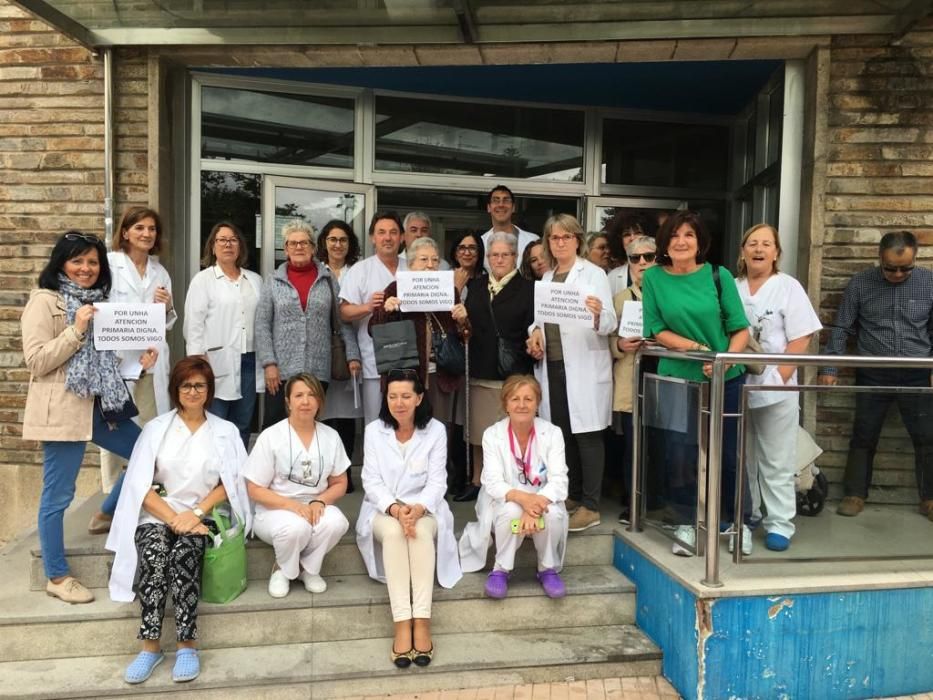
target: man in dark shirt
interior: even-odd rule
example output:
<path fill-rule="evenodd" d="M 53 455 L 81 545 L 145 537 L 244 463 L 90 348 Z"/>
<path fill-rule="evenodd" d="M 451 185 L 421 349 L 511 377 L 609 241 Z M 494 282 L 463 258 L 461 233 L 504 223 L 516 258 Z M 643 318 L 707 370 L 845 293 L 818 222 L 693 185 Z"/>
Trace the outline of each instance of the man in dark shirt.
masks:
<path fill-rule="evenodd" d="M 915 236 L 907 230 L 885 234 L 879 246 L 880 265 L 856 274 L 847 285 L 824 351 L 828 355 L 845 355 L 847 337 L 855 335 L 859 355 L 910 357 L 931 357 L 933 329 L 933 272 L 914 266 L 918 247 Z M 837 510 L 840 515 L 855 516 L 862 511 L 871 484 L 873 459 L 887 410 L 891 403 L 896 402 L 913 444 L 921 513 L 933 521 L 933 400 L 928 393 L 884 393 L 864 392 L 856 394 L 855 415 L 844 479 L 844 497 Z M 930 387 L 930 369 L 900 368 L 859 368 L 856 372 L 856 385 L 863 386 Z M 836 384 L 836 368 L 824 366 L 819 372 L 821 384 Z"/>

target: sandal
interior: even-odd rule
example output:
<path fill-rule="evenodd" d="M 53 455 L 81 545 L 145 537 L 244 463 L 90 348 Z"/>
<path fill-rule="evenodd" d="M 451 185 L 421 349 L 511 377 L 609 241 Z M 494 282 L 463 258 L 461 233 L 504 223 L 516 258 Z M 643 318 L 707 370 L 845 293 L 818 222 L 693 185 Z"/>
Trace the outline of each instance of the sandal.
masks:
<path fill-rule="evenodd" d="M 147 680 L 151 675 L 153 671 L 165 658 L 164 653 L 158 652 L 141 651 L 126 669 L 124 676 L 125 682 L 131 684 L 138 684 Z"/>
<path fill-rule="evenodd" d="M 414 664 L 420 667 L 426 667 L 431 663 L 433 656 L 434 648 L 433 643 L 430 649 L 426 651 L 417 650 L 413 648 L 412 653 L 413 657 L 412 660 Z"/>
<path fill-rule="evenodd" d="M 199 676 L 200 670 L 199 658 L 197 649 L 188 647 L 186 648 L 179 648 L 176 653 L 176 659 L 173 671 L 172 678 L 174 682 L 187 682 L 193 680 Z"/>
<path fill-rule="evenodd" d="M 413 648 L 403 652 L 396 652 L 393 645 L 390 658 L 396 667 L 402 669 L 408 668 L 412 662 L 412 657 L 414 650 Z"/>

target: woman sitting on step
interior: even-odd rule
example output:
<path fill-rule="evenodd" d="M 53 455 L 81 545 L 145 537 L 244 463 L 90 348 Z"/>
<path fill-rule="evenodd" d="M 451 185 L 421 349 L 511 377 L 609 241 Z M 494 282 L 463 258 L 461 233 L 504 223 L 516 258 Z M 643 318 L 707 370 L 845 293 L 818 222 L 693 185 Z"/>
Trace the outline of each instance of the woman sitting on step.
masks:
<path fill-rule="evenodd" d="M 147 680 L 156 666 L 164 659 L 160 644 L 165 605 L 171 591 L 176 626 L 177 652 L 172 677 L 175 682 L 191 681 L 199 675 L 200 667 L 195 641 L 198 636 L 197 623 L 202 561 L 209 534 L 204 518 L 221 502 L 228 501 L 232 510 L 249 531 L 251 518 L 245 485 L 240 472 L 247 456 L 236 425 L 206 412 L 214 394 L 214 376 L 210 364 L 198 355 L 177 362 L 169 379 L 169 395 L 174 409 L 147 422 L 132 454 L 106 546 L 115 556 L 109 585 L 112 601 L 131 602 L 134 598 L 134 579 L 138 571 L 138 593 L 142 610 L 138 638 L 142 640 L 142 650 L 126 670 L 124 680 L 133 685 Z"/>
<path fill-rule="evenodd" d="M 440 584 L 446 588 L 452 588 L 462 576 L 453 529 L 453 517 L 444 497 L 446 486 L 447 437 L 444 425 L 431 417 L 431 408 L 417 370 L 406 369 L 388 371 L 380 418 L 365 427 L 362 479 L 365 494 L 356 527 L 358 544 L 370 577 L 387 584 L 395 630 L 391 658 L 396 667 L 405 668 L 413 664 L 426 667 L 431 661 L 434 648 L 431 636 L 430 622 L 435 570 Z"/>
<path fill-rule="evenodd" d="M 349 529 L 349 522 L 335 503 L 345 495 L 350 462 L 337 431 L 319 421 L 325 406 L 324 388 L 315 376 L 304 372 L 293 375 L 284 385 L 284 404 L 287 417 L 261 432 L 243 470 L 250 498 L 256 503 L 254 525 L 256 536 L 274 548 L 275 562 L 268 586 L 269 595 L 278 599 L 288 595 L 291 581 L 299 577 L 309 593 L 323 593 L 328 586 L 320 574 L 324 557 Z"/>
<path fill-rule="evenodd" d="M 484 468 L 482 475 L 482 487 L 476 506 L 477 521 L 466 525 L 459 543 L 463 571 L 478 571 L 485 566 L 491 538 L 495 537 L 496 550 L 494 567 L 487 579 L 485 590 L 487 597 L 505 599 L 517 551 L 526 537 L 531 536 L 537 553 L 537 577 L 548 597 L 561 598 L 567 593 L 559 572 L 562 567 L 568 531 L 568 516 L 564 503 L 569 485 L 563 435 L 558 427 L 536 416 L 541 399 L 541 387 L 531 375 L 513 375 L 505 381 L 501 394 L 502 408 L 508 417 L 487 428 L 483 435 Z"/>

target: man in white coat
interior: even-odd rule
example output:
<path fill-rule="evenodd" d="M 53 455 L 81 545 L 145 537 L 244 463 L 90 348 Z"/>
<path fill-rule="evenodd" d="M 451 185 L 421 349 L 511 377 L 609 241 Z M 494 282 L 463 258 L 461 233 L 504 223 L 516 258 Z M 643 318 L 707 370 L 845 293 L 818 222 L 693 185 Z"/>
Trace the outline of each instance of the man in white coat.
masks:
<path fill-rule="evenodd" d="M 511 233 L 517 237 L 518 241 L 516 260 L 521 261 L 523 252 L 528 245 L 540 239 L 538 235 L 524 230 L 513 224 L 512 219 L 515 210 L 514 195 L 508 187 L 500 184 L 491 190 L 487 196 L 487 208 L 491 221 L 491 228 L 481 236 L 485 250 L 489 249 L 489 239 L 492 234 L 499 231 Z M 488 273 L 489 269 L 488 260 L 484 258 L 484 264 Z"/>

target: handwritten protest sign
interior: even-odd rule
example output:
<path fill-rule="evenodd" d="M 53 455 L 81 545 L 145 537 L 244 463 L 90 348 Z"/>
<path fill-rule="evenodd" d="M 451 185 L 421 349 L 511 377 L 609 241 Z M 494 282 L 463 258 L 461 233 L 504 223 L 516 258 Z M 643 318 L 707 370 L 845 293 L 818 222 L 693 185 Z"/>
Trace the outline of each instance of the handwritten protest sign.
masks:
<path fill-rule="evenodd" d="M 96 310 L 93 322 L 95 349 L 100 350 L 139 350 L 146 349 L 165 340 L 165 306 L 160 303 L 94 303 Z"/>
<path fill-rule="evenodd" d="M 535 282 L 534 311 L 535 320 L 539 322 L 561 324 L 568 324 L 581 327 L 594 328 L 594 317 L 591 311 L 586 308 L 585 303 L 588 291 L 576 286 L 559 283 L 553 283 Z"/>
<path fill-rule="evenodd" d="M 627 300 L 623 305 L 618 334 L 620 338 L 643 338 L 643 309 L 642 302 L 631 300 Z"/>
<path fill-rule="evenodd" d="M 450 311 L 455 303 L 453 271 L 398 271 L 396 275 L 398 297 L 401 304 L 401 311 L 408 312 Z"/>

